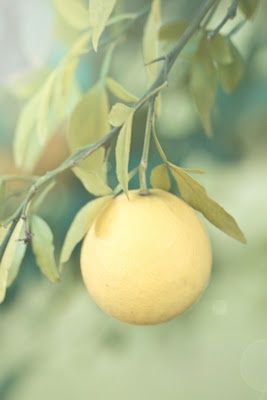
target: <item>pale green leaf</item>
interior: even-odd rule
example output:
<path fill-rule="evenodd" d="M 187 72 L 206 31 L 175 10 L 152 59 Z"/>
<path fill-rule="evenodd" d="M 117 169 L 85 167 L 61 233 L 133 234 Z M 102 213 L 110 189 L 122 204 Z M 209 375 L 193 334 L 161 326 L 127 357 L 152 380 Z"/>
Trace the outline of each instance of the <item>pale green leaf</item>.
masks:
<path fill-rule="evenodd" d="M 212 135 L 211 110 L 213 106 L 215 100 L 216 88 L 216 71 L 211 59 L 209 56 L 207 49 L 204 43 L 203 43 L 197 53 L 193 60 L 191 69 L 190 82 L 190 88 L 198 111 L 204 128 L 206 133 L 210 136 Z"/>
<path fill-rule="evenodd" d="M 94 143 L 105 135 L 109 130 L 108 116 L 109 110 L 107 95 L 104 87 L 100 84 L 97 84 L 85 94 L 77 105 L 72 114 L 70 119 L 69 128 L 67 134 L 67 139 L 70 150 L 74 152 L 78 149 L 86 145 Z M 107 194 L 107 191 L 99 191 L 99 187 L 106 186 L 107 190 L 106 177 L 107 173 L 105 159 L 105 150 L 100 148 L 79 164 L 79 166 L 73 169 L 74 172 L 88 190 L 92 193 L 97 195 L 102 194 Z"/>
<path fill-rule="evenodd" d="M 121 129 L 117 140 L 116 149 L 116 172 L 118 180 L 124 192 L 128 195 L 128 169 L 130 153 L 132 126 L 134 112 L 132 112 L 124 123 Z"/>
<path fill-rule="evenodd" d="M 47 67 L 44 67 L 39 69 L 29 72 L 31 73 L 26 74 L 21 78 L 18 79 L 9 86 L 10 91 L 15 94 L 15 96 L 21 99 L 28 99 L 36 93 L 46 79 L 47 79 L 51 72 Z"/>
<path fill-rule="evenodd" d="M 90 47 L 89 45 L 90 39 L 92 35 L 90 31 L 86 31 L 80 35 L 79 36 L 72 46 L 69 52 L 59 65 L 63 64 L 62 65 L 62 66 L 68 64 L 70 60 L 76 59 L 78 57 L 89 52 L 91 48 Z"/>
<path fill-rule="evenodd" d="M 24 239 L 25 234 L 24 229 L 24 220 L 20 219 L 15 228 L 9 240 L 4 253 L 2 259 L 0 263 L 0 303 L 4 300 L 6 293 L 7 288 L 13 281 L 17 275 L 18 271 L 23 259 L 26 250 L 26 246 L 22 239 Z M 2 232 L 1 235 L 3 240 L 8 231 L 3 232 L 3 228 L 1 228 Z"/>
<path fill-rule="evenodd" d="M 137 167 L 135 168 L 128 173 L 128 183 L 135 177 L 138 172 L 139 168 Z M 116 195 L 118 194 L 123 190 L 121 184 L 119 183 L 115 188 L 113 192 L 115 196 Z"/>
<path fill-rule="evenodd" d="M 36 262 L 41 271 L 51 282 L 55 283 L 59 281 L 59 272 L 56 263 L 54 252 L 53 233 L 48 225 L 43 219 L 36 215 L 33 215 L 31 219 L 32 246 L 33 252 L 36 258 Z"/>
<path fill-rule="evenodd" d="M 233 60 L 231 64 L 223 65 L 219 64 L 217 68 L 218 78 L 220 83 L 223 89 L 226 93 L 230 93 L 234 91 L 243 77 L 245 70 L 245 64 L 243 59 L 241 55 L 237 49 L 231 43 L 231 51 Z"/>
<path fill-rule="evenodd" d="M 20 114 L 17 125 L 14 143 L 14 158 L 17 166 L 26 170 L 30 171 L 37 161 L 40 151 L 41 146 L 37 136 L 35 131 L 34 133 L 36 111 L 38 103 L 38 96 L 35 96 L 30 100 L 26 103 Z"/>
<path fill-rule="evenodd" d="M 107 86 L 110 92 L 121 101 L 123 101 L 129 103 L 135 103 L 138 101 L 138 97 L 137 97 L 131 93 L 126 89 L 119 83 L 113 79 L 111 78 L 107 78 Z"/>
<path fill-rule="evenodd" d="M 184 20 L 181 20 L 177 21 L 173 21 L 166 24 L 160 27 L 159 34 L 159 39 L 163 41 L 177 41 L 184 32 L 188 26 L 188 21 Z"/>
<path fill-rule="evenodd" d="M 127 106 L 124 104 L 120 103 L 116 103 L 112 108 L 109 115 L 109 121 L 112 126 L 117 127 L 121 126 L 127 119 L 129 116 L 133 111 L 133 109 L 132 108 Z"/>
<path fill-rule="evenodd" d="M 17 166 L 27 172 L 32 172 L 38 161 L 43 151 L 46 144 L 54 133 L 55 133 L 57 128 L 73 107 L 76 102 L 79 95 L 75 86 L 73 85 L 70 92 L 65 99 L 64 106 L 62 100 L 62 109 L 57 107 L 58 103 L 54 101 L 51 105 L 51 109 L 49 115 L 47 115 L 47 121 L 43 127 L 44 129 L 45 125 L 47 129 L 42 131 L 43 136 L 41 140 L 37 133 L 37 125 L 39 105 L 40 105 L 39 96 L 36 96 L 26 103 L 20 114 L 17 125 L 14 143 L 14 158 Z"/>
<path fill-rule="evenodd" d="M 88 10 L 84 6 L 82 0 L 53 0 L 55 6 L 58 11 L 69 25 L 78 30 L 82 30 L 89 27 L 89 14 Z"/>
<path fill-rule="evenodd" d="M 37 114 L 36 119 L 37 117 L 36 126 L 36 133 L 38 137 L 41 144 L 46 143 L 47 139 L 46 137 L 49 136 L 49 129 L 50 107 L 52 100 L 51 98 L 52 94 L 53 86 L 55 83 L 56 73 L 51 73 L 42 88 L 39 94 Z"/>
<path fill-rule="evenodd" d="M 92 35 L 92 43 L 95 51 L 97 51 L 99 39 L 100 39 L 101 35 L 104 30 L 110 16 L 116 3 L 116 0 L 90 0 L 89 5 L 89 21 L 93 32 Z"/>
<path fill-rule="evenodd" d="M 17 166 L 28 172 L 33 170 L 47 142 L 62 122 L 72 110 L 80 96 L 80 94 L 75 77 L 75 73 L 81 54 L 88 50 L 88 41 L 91 34 L 87 32 L 79 37 L 67 55 L 47 78 L 34 97 L 25 104 L 21 112 L 16 129 L 14 144 L 14 157 Z"/>
<path fill-rule="evenodd" d="M 189 173 L 190 174 L 198 174 L 200 175 L 205 174 L 205 171 L 201 169 L 193 168 L 183 168 L 184 170 L 185 171 Z"/>
<path fill-rule="evenodd" d="M 91 201 L 79 210 L 74 219 L 67 233 L 63 246 L 61 253 L 60 260 L 60 264 L 61 266 L 69 260 L 74 249 L 78 243 L 82 240 L 85 235 L 89 230 L 92 224 L 99 213 L 108 205 L 112 198 L 108 196 L 100 198 Z"/>
<path fill-rule="evenodd" d="M 102 196 L 107 195 L 112 193 L 112 190 L 103 179 L 103 177 L 96 172 L 98 171 L 90 170 L 92 171 L 87 171 L 83 168 L 75 167 L 74 171 L 76 176 L 78 177 L 83 184 L 86 190 L 96 196 Z"/>
<path fill-rule="evenodd" d="M 229 64 L 233 61 L 233 57 L 230 44 L 228 38 L 227 38 L 219 33 L 218 33 L 210 39 L 207 39 L 207 43 L 209 48 L 210 54 L 212 58 L 216 63 L 223 64 Z"/>
<path fill-rule="evenodd" d="M 163 164 L 157 166 L 152 170 L 150 178 L 150 182 L 152 187 L 154 188 L 158 188 L 163 190 L 168 191 L 170 190 L 171 184 L 168 172 L 168 168 Z"/>
<path fill-rule="evenodd" d="M 8 226 L 4 226 L 0 224 L 0 245 L 2 244 L 9 230 L 10 224 Z"/>
<path fill-rule="evenodd" d="M 177 183 L 181 196 L 188 204 L 201 213 L 215 226 L 228 235 L 238 240 L 243 243 L 247 243 L 245 237 L 233 217 L 229 214 L 218 204 L 208 196 L 203 186 L 201 185 L 189 175 L 181 168 L 177 167 L 172 164 L 168 164 L 172 173 Z"/>
<path fill-rule="evenodd" d="M 248 19 L 252 17 L 253 17 L 254 14 L 259 4 L 259 0 L 240 0 L 239 3 L 239 7 L 243 13 Z"/>
<path fill-rule="evenodd" d="M 158 35 L 160 27 L 160 9 L 161 5 L 160 0 L 153 0 L 152 2 L 150 14 L 149 15 L 144 29 L 143 42 L 143 49 L 144 63 L 148 65 L 146 66 L 148 75 L 150 81 L 152 81 L 156 78 L 158 71 L 158 67 L 159 69 L 158 63 L 150 63 L 159 57 L 159 48 Z"/>
<path fill-rule="evenodd" d="M 3 208 L 4 209 L 5 193 L 6 190 L 5 183 L 3 180 L 2 181 L 0 176 L 0 219 L 1 217 Z"/>

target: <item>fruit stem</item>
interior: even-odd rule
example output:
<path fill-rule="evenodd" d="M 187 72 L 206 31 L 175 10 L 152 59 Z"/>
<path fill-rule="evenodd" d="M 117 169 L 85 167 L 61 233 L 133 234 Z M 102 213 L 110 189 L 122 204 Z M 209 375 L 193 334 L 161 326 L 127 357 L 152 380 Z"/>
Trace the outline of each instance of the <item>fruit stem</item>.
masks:
<path fill-rule="evenodd" d="M 156 96 L 151 98 L 149 104 L 146 122 L 146 126 L 144 140 L 143 150 L 141 160 L 139 166 L 139 176 L 140 188 L 140 192 L 142 195 L 146 195 L 150 193 L 149 192 L 147 185 L 146 174 L 148 164 L 148 160 L 150 144 L 151 138 L 152 126 L 154 111 Z"/>

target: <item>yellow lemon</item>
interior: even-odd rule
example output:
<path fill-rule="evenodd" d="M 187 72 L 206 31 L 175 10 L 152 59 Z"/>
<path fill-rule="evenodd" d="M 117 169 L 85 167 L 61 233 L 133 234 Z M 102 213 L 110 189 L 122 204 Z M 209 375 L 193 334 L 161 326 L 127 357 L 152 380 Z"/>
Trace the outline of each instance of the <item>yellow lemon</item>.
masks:
<path fill-rule="evenodd" d="M 143 196 L 137 191 L 129 191 L 129 199 L 123 194 L 113 199 L 100 215 L 95 220 L 84 241 L 81 254 L 81 269 L 84 282 L 90 294 L 100 308 L 113 317 L 125 322 L 135 324 L 155 324 L 167 321 L 182 313 L 192 305 L 199 297 L 207 285 L 211 269 L 211 251 L 209 239 L 202 223 L 192 208 L 179 198 L 167 192 L 160 190 L 151 190 L 149 195 Z"/>

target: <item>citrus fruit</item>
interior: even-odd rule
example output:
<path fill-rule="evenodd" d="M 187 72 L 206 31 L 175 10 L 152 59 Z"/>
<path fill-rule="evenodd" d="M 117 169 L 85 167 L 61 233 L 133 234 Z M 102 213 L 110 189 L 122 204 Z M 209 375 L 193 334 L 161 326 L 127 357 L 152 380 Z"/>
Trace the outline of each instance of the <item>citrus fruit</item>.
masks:
<path fill-rule="evenodd" d="M 194 210 L 178 197 L 165 191 L 154 189 L 146 197 L 137 191 L 129 191 L 129 198 L 124 194 L 115 197 L 97 217 L 86 236 L 83 245 L 81 255 L 81 269 L 84 282 L 90 294 L 101 309 L 115 318 L 128 323 L 137 324 L 155 324 L 164 322 L 171 319 L 187 310 L 199 297 L 208 284 L 211 268 L 211 250 L 208 236 L 202 224 Z"/>

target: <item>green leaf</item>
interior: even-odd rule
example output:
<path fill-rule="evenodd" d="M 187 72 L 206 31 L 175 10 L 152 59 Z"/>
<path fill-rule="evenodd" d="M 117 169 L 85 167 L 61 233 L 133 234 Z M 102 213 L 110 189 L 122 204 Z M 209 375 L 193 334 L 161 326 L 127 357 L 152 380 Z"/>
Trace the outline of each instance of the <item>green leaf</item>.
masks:
<path fill-rule="evenodd" d="M 45 85 L 42 88 L 39 94 L 39 101 L 38 105 L 36 127 L 36 132 L 39 138 L 40 143 L 46 143 L 46 136 L 49 135 L 49 121 L 50 107 L 53 87 L 55 84 L 56 74 L 52 72 L 46 81 Z"/>
<path fill-rule="evenodd" d="M 136 168 L 135 168 L 128 173 L 128 184 L 137 174 L 139 169 L 138 168 L 137 166 Z M 115 188 L 113 192 L 115 196 L 116 195 L 117 195 L 123 190 L 121 184 L 119 183 Z"/>
<path fill-rule="evenodd" d="M 116 0 L 90 0 L 89 5 L 89 21 L 93 32 L 92 37 L 92 43 L 95 51 L 97 51 L 99 39 L 100 39 L 101 35 L 104 30 L 110 16 L 116 4 Z"/>
<path fill-rule="evenodd" d="M 25 233 L 24 232 L 24 220 L 20 219 L 15 228 L 10 238 L 0 263 L 0 304 L 4 299 L 6 294 L 6 290 L 9 285 L 13 282 L 17 275 L 24 256 L 26 251 L 26 247 L 27 247 L 23 241 Z M 4 228 L 0 228 L 2 231 L 1 235 L 3 241 L 8 231 L 8 228 L 5 233 Z"/>
<path fill-rule="evenodd" d="M 8 232 L 8 229 L 9 227 L 2 226 L 0 223 L 0 247 Z"/>
<path fill-rule="evenodd" d="M 233 60 L 231 64 L 223 65 L 218 65 L 217 70 L 218 78 L 221 85 L 223 89 L 227 94 L 233 92 L 238 85 L 242 78 L 244 74 L 245 70 L 245 66 L 244 61 L 241 55 L 235 46 L 231 42 L 231 51 Z"/>
<path fill-rule="evenodd" d="M 16 164 L 19 168 L 22 168 L 27 171 L 30 171 L 37 161 L 40 153 L 41 153 L 39 141 L 37 136 L 34 132 L 36 110 L 37 106 L 38 97 L 36 96 L 30 100 L 26 103 L 20 114 L 18 121 L 15 135 L 14 146 L 14 156 Z"/>
<path fill-rule="evenodd" d="M 116 150 L 116 172 L 118 180 L 124 192 L 128 195 L 128 170 L 130 151 L 131 140 L 132 126 L 134 111 L 132 111 L 125 122 L 120 131 L 119 135 L 117 139 Z"/>
<path fill-rule="evenodd" d="M 4 181 L 0 179 L 0 219 L 2 215 L 2 211 L 4 207 L 5 196 L 6 186 Z"/>
<path fill-rule="evenodd" d="M 109 130 L 108 116 L 109 110 L 107 95 L 104 86 L 100 84 L 95 84 L 82 98 L 72 113 L 67 134 L 67 139 L 70 150 L 73 152 L 82 147 L 91 143 L 94 143 L 105 135 Z M 79 164 L 80 165 L 72 170 L 82 182 L 86 189 L 93 194 L 98 195 L 102 195 L 111 192 L 106 183 L 106 175 L 107 175 L 105 159 L 105 150 L 100 148 Z M 101 190 L 105 187 L 108 190 Z"/>
<path fill-rule="evenodd" d="M 219 33 L 218 33 L 210 39 L 207 39 L 207 42 L 211 57 L 216 63 L 223 64 L 229 64 L 233 61 L 233 57 L 231 49 L 228 38 L 227 38 Z"/>
<path fill-rule="evenodd" d="M 170 190 L 171 184 L 168 172 L 168 168 L 163 164 L 157 166 L 152 170 L 150 178 L 150 182 L 152 187 L 154 188 L 158 188 L 163 190 L 168 191 Z"/>
<path fill-rule="evenodd" d="M 206 133 L 210 136 L 212 135 L 211 110 L 213 106 L 215 100 L 216 88 L 216 71 L 208 52 L 205 41 L 203 41 L 197 53 L 194 58 L 191 69 L 190 82 L 190 88 L 198 111 L 204 128 Z"/>
<path fill-rule="evenodd" d="M 259 0 L 240 0 L 239 3 L 239 7 L 245 16 L 249 19 L 253 16 L 259 4 Z"/>
<path fill-rule="evenodd" d="M 229 214 L 218 204 L 207 195 L 205 188 L 196 181 L 182 169 L 172 164 L 169 164 L 170 169 L 177 183 L 181 196 L 188 204 L 201 213 L 215 226 L 228 235 L 243 243 L 247 243 L 245 237 L 233 217 Z"/>
<path fill-rule="evenodd" d="M 86 32 L 79 37 L 69 52 L 58 65 L 54 71 L 49 75 L 34 97 L 29 100 L 24 106 L 21 112 L 16 129 L 14 144 L 14 156 L 17 167 L 29 172 L 33 170 L 47 142 L 56 131 L 57 128 L 73 109 L 80 95 L 75 76 L 75 72 L 81 55 L 88 51 L 88 42 L 90 37 L 90 33 Z"/>
<path fill-rule="evenodd" d="M 74 219 L 67 233 L 63 246 L 61 253 L 60 260 L 60 264 L 61 266 L 69 260 L 76 245 L 82 240 L 85 235 L 89 230 L 93 222 L 99 213 L 109 204 L 112 199 L 112 197 L 107 196 L 91 201 L 79 210 Z"/>
<path fill-rule="evenodd" d="M 109 121 L 112 126 L 117 127 L 121 126 L 127 119 L 131 114 L 133 111 L 133 109 L 121 103 L 116 103 L 112 108 L 109 115 Z"/>
<path fill-rule="evenodd" d="M 32 246 L 32 248 L 35 256 L 37 264 L 43 274 L 53 283 L 57 283 L 60 279 L 58 269 L 56 264 L 54 252 L 53 233 L 48 225 L 43 219 L 36 215 L 33 215 L 31 219 Z"/>
<path fill-rule="evenodd" d="M 163 41 L 177 41 L 182 35 L 188 26 L 188 21 L 184 20 L 180 20 L 178 21 L 173 21 L 166 24 L 162 26 L 161 27 L 159 31 L 159 39 Z"/>
<path fill-rule="evenodd" d="M 42 85 L 43 83 L 48 77 L 51 72 L 47 67 L 42 67 L 42 68 L 34 70 L 25 75 L 20 79 L 18 79 L 13 83 L 9 86 L 9 88 L 14 95 L 20 99 L 28 99 L 34 95 Z"/>
<path fill-rule="evenodd" d="M 111 93 L 120 100 L 129 103 L 134 103 L 138 101 L 138 97 L 137 97 L 128 91 L 119 83 L 113 79 L 108 77 L 106 82 L 108 88 Z"/>
<path fill-rule="evenodd" d="M 147 20 L 144 30 L 143 41 L 143 49 L 144 63 L 149 65 L 146 66 L 148 75 L 150 81 L 152 81 L 156 78 L 158 71 L 158 64 L 156 63 L 148 64 L 159 57 L 159 51 L 158 34 L 160 27 L 160 13 L 161 15 L 160 9 L 161 5 L 159 0 L 153 0 L 150 13 Z"/>
<path fill-rule="evenodd" d="M 196 174 L 200 175 L 205 174 L 205 171 L 201 169 L 191 168 L 184 168 L 182 169 L 190 174 Z"/>
<path fill-rule="evenodd" d="M 87 191 L 88 191 L 96 196 L 104 196 L 112 193 L 112 190 L 99 174 L 95 170 L 87 171 L 83 168 L 77 167 L 75 169 L 75 174 L 80 180 L 83 184 Z"/>
<path fill-rule="evenodd" d="M 55 6 L 58 11 L 69 25 L 78 30 L 82 30 L 89 27 L 89 14 L 88 10 L 84 6 L 82 0 L 53 0 Z"/>

